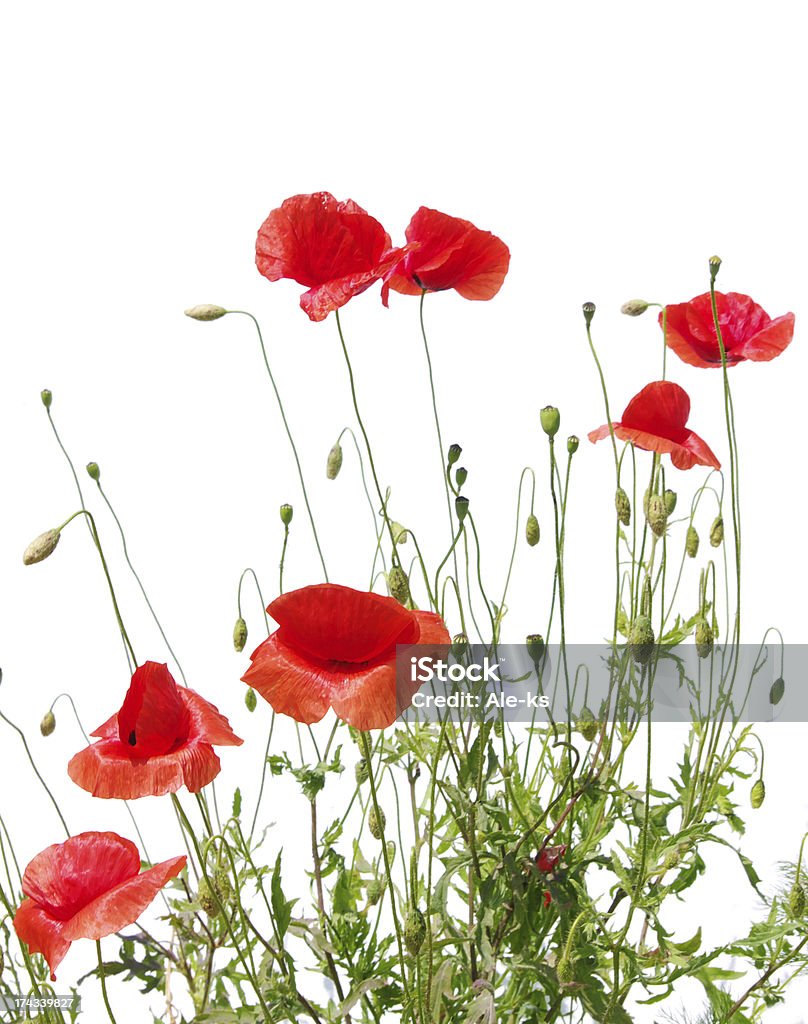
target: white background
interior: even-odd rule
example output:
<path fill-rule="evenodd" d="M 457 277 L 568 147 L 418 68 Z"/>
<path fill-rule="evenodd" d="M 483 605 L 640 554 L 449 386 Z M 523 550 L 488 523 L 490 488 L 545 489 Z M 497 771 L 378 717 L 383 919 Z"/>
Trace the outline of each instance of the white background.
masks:
<path fill-rule="evenodd" d="M 543 487 L 546 454 L 537 411 L 550 401 L 562 409 L 562 433 L 584 434 L 606 419 L 579 312 L 585 299 L 599 304 L 594 326 L 615 413 L 659 371 L 659 333 L 651 316 L 634 321 L 618 314 L 626 298 L 681 302 L 707 289 L 707 257 L 722 255 L 721 288 L 751 293 L 773 316 L 794 310 L 798 331 L 792 349 L 772 364 L 741 366 L 732 373 L 740 438 L 746 557 L 744 635 L 751 642 L 776 623 L 790 642 L 805 641 L 803 424 L 805 409 L 805 82 L 802 28 L 795 3 L 720 3 L 439 4 L 199 4 L 24 4 L 5 10 L 0 84 L 5 101 L 2 211 L 3 371 L 0 375 L 3 505 L 0 545 L 0 705 L 26 729 L 75 829 L 129 827 L 121 811 L 75 790 L 64 774 L 64 762 L 81 744 L 63 704 L 56 735 L 42 741 L 36 725 L 57 692 L 70 691 L 90 728 L 119 706 L 127 674 L 103 582 L 83 525 L 72 524 L 51 561 L 25 569 L 19 556 L 29 540 L 77 508 L 71 477 L 50 433 L 38 391 L 52 388 L 54 417 L 79 468 L 92 458 L 128 531 L 131 553 L 193 685 L 225 711 L 249 744 L 224 756 L 223 792 L 255 775 L 268 715 L 242 709 L 244 657 L 230 644 L 238 573 L 253 564 L 270 599 L 275 593 L 282 501 L 296 505 L 285 583 L 291 588 L 319 580 L 293 466 L 249 321 L 235 317 L 200 325 L 181 316 L 196 301 L 247 309 L 259 316 L 303 458 L 333 580 L 366 587 L 371 543 L 368 512 L 350 451 L 338 482 L 324 479 L 325 454 L 352 414 L 333 319 L 314 326 L 297 307 L 298 285 L 266 282 L 253 268 L 254 234 L 268 212 L 290 194 L 324 189 L 361 203 L 400 242 L 409 217 L 421 203 L 470 220 L 502 237 L 513 253 L 510 275 L 495 301 L 470 304 L 450 292 L 428 297 L 426 309 L 446 440 L 462 443 L 492 591 L 500 592 L 512 537 L 516 482 L 525 463 L 542 471 L 538 508 L 546 538 L 535 552 L 520 545 L 504 638 L 517 641 L 547 620 L 551 510 Z M 393 516 L 416 529 L 433 564 L 445 545 L 447 529 L 415 299 L 393 295 L 384 311 L 375 288 L 349 304 L 344 324 L 383 481 L 393 488 Z M 584 440 L 576 460 L 568 541 L 570 637 L 598 641 L 610 623 L 611 453 Z M 806 728 L 780 726 L 766 734 L 769 799 L 750 824 L 747 847 L 773 886 L 777 860 L 794 859 L 808 816 L 800 766 Z M 1 810 L 24 861 L 61 833 L 21 757 L 17 738 L 0 731 Z M 682 917 L 682 939 L 700 922 L 716 941 L 744 928 L 754 904 L 736 863 L 727 861 L 722 884 Z M 691 425 L 726 459 L 719 374 L 688 368 L 671 356 L 669 374 L 692 393 Z M 164 660 L 167 656 L 121 565 L 113 526 L 96 505 L 138 657 Z M 159 830 L 164 805 L 149 799 L 137 811 L 156 834 L 154 857 L 178 853 L 178 837 Z M 797 994 L 771 1021 L 802 1021 Z M 246 588 L 251 634 L 259 636 L 259 606 Z M 685 495 L 696 478 L 672 471 L 668 481 Z M 294 813 L 273 795 L 272 816 L 283 824 Z M 83 957 L 75 947 L 62 971 L 69 982 Z"/>

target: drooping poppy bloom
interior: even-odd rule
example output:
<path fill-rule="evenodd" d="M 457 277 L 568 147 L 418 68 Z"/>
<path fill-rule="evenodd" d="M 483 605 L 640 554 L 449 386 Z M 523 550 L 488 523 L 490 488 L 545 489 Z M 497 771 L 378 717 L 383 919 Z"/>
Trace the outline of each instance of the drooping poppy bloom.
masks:
<path fill-rule="evenodd" d="M 186 856 L 178 856 L 157 864 L 141 873 L 141 859 L 136 845 L 112 832 L 86 832 L 49 847 L 34 857 L 23 873 L 22 888 L 25 898 L 16 912 L 13 922 L 17 934 L 33 953 L 41 953 L 49 964 L 51 980 L 73 941 L 82 938 L 98 940 L 133 923 L 151 903 L 159 891 L 185 867 Z"/>
<path fill-rule="evenodd" d="M 352 200 L 338 201 L 328 192 L 292 196 L 271 212 L 259 229 L 256 245 L 256 264 L 260 273 L 271 281 L 291 279 L 309 288 L 300 298 L 301 307 L 313 321 L 321 321 L 389 272 L 405 250 L 392 247 L 390 238 L 381 224 Z"/>
<path fill-rule="evenodd" d="M 419 684 L 396 679 L 396 645 L 419 645 L 419 654 L 425 657 L 430 648 L 451 643 L 443 621 L 436 613 L 408 610 L 392 598 L 333 584 L 318 584 L 284 594 L 271 603 L 267 610 L 280 627 L 251 654 L 251 666 L 241 679 L 256 690 L 276 710 L 308 725 L 322 719 L 331 706 L 338 717 L 361 731 L 388 727 L 408 705 Z"/>
<path fill-rule="evenodd" d="M 72 780 L 94 796 L 129 800 L 151 795 L 156 796 L 174 792 L 185 786 L 192 792 L 196 792 L 213 780 L 220 771 L 221 765 L 212 745 L 240 745 L 243 741 L 232 732 L 228 722 L 216 708 L 190 689 L 178 687 L 165 664 L 146 662 L 135 671 L 121 709 L 91 734 L 99 739 L 73 757 L 67 767 Z"/>
<path fill-rule="evenodd" d="M 720 469 L 720 463 L 705 441 L 686 426 L 690 410 L 690 399 L 682 387 L 670 381 L 658 381 L 648 385 L 629 402 L 620 421 L 612 424 L 616 438 L 630 442 L 642 449 L 663 454 L 670 454 L 673 465 L 680 469 L 689 469 L 698 464 Z M 595 442 L 610 436 L 610 425 L 606 424 L 588 434 L 590 441 Z"/>
<path fill-rule="evenodd" d="M 792 341 L 795 318 L 793 312 L 773 319 L 747 295 L 732 292 L 724 294 L 716 292 L 716 305 L 722 340 L 725 348 L 727 365 L 734 365 L 744 360 L 769 361 L 779 355 Z M 666 318 L 659 314 L 660 325 L 665 327 L 665 342 L 684 362 L 699 367 L 720 367 L 722 363 L 709 291 L 685 303 L 666 306 Z"/>
<path fill-rule="evenodd" d="M 383 286 L 382 297 L 386 306 L 390 288 L 403 294 L 420 295 L 423 290 L 434 291 L 454 289 L 465 298 L 475 300 L 489 300 L 497 294 L 508 271 L 510 256 L 507 246 L 494 234 L 479 229 L 469 222 L 422 206 L 414 215 L 406 230 L 406 238 L 411 247 L 396 265 Z"/>

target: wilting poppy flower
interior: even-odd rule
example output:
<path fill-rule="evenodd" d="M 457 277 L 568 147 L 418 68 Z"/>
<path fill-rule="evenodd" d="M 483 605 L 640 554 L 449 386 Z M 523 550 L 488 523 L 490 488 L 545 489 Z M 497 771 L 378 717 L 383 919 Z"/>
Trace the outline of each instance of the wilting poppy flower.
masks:
<path fill-rule="evenodd" d="M 725 294 L 716 292 L 716 305 L 722 340 L 725 348 L 727 365 L 734 365 L 744 360 L 768 361 L 779 355 L 792 341 L 795 318 L 793 312 L 773 319 L 747 295 L 732 292 Z M 698 367 L 722 366 L 721 354 L 713 316 L 710 292 L 683 303 L 666 306 L 665 340 L 668 346 L 685 362 Z M 659 313 L 659 323 L 663 325 L 663 314 Z"/>
<path fill-rule="evenodd" d="M 309 288 L 301 297 L 300 304 L 312 321 L 320 321 L 385 275 L 400 258 L 404 250 L 392 248 L 390 238 L 380 223 L 351 200 L 338 201 L 328 192 L 291 196 L 272 211 L 259 229 L 256 246 L 256 264 L 260 273 L 271 281 L 289 278 Z"/>
<path fill-rule="evenodd" d="M 508 271 L 510 256 L 507 246 L 493 234 L 479 229 L 469 222 L 422 206 L 413 217 L 406 230 L 406 238 L 411 248 L 399 261 L 383 285 L 382 296 L 386 305 L 390 287 L 403 294 L 420 295 L 422 290 L 435 291 L 454 289 L 466 299 L 487 300 L 493 298 L 499 290 Z"/>
<path fill-rule="evenodd" d="M 72 757 L 67 767 L 72 781 L 95 796 L 103 798 L 133 799 L 150 795 L 155 796 L 177 791 L 184 785 L 192 792 L 198 791 L 218 775 L 221 765 L 212 745 L 240 745 L 243 741 L 232 732 L 228 722 L 216 708 L 190 689 L 178 687 L 165 664 L 146 662 L 135 671 L 121 709 L 91 734 L 100 739 Z"/>
<path fill-rule="evenodd" d="M 629 402 L 620 421 L 612 424 L 616 437 L 623 441 L 629 441 L 641 449 L 670 455 L 673 465 L 680 469 L 688 469 L 699 463 L 719 470 L 721 464 L 706 443 L 686 425 L 690 410 L 690 399 L 682 387 L 670 381 L 660 381 L 649 384 Z M 588 437 L 593 443 L 610 436 L 609 424 L 607 424 L 589 433 Z"/>
<path fill-rule="evenodd" d="M 360 730 L 379 729 L 389 726 L 408 705 L 419 684 L 410 685 L 396 678 L 396 645 L 449 645 L 450 638 L 441 617 L 431 612 L 409 611 L 392 598 L 333 584 L 318 584 L 284 594 L 271 603 L 267 610 L 280 627 L 251 654 L 252 665 L 242 678 L 276 710 L 308 725 L 322 719 L 331 706 L 338 717 Z"/>
<path fill-rule="evenodd" d="M 34 857 L 23 873 L 22 888 L 25 898 L 16 912 L 13 922 L 17 934 L 33 953 L 41 953 L 49 964 L 52 980 L 71 943 L 79 938 L 100 939 L 134 922 L 151 903 L 161 888 L 184 868 L 187 858 L 183 855 L 164 861 L 141 873 L 140 853 L 133 843 L 112 832 L 86 832 L 49 847 Z"/>

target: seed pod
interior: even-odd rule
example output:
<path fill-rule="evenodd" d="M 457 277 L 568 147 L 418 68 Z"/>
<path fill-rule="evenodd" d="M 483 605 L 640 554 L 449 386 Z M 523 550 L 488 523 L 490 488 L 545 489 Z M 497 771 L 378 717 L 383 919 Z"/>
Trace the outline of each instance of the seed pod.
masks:
<path fill-rule="evenodd" d="M 576 453 L 578 449 L 580 444 L 580 440 L 578 436 L 574 435 L 570 435 L 567 440 L 567 448 L 568 454 L 572 455 Z"/>
<path fill-rule="evenodd" d="M 233 631 L 233 643 L 235 651 L 239 653 L 243 651 L 248 635 L 247 625 L 243 618 L 239 617 L 236 621 Z"/>
<path fill-rule="evenodd" d="M 543 431 L 551 438 L 555 436 L 560 426 L 560 415 L 559 411 L 556 407 L 547 405 L 540 412 L 540 420 Z"/>
<path fill-rule="evenodd" d="M 643 665 L 648 663 L 652 657 L 655 639 L 654 633 L 650 618 L 646 615 L 639 615 L 634 621 L 629 632 L 628 642 L 632 656 L 636 662 Z"/>
<path fill-rule="evenodd" d="M 469 506 L 469 499 L 462 495 L 455 498 L 455 508 L 459 523 L 463 522 L 468 512 Z"/>
<path fill-rule="evenodd" d="M 355 778 L 358 785 L 360 785 L 367 781 L 369 774 L 369 768 L 367 760 L 365 758 L 361 758 L 357 763 L 355 767 Z"/>
<path fill-rule="evenodd" d="M 184 311 L 185 315 L 199 321 L 213 321 L 225 315 L 228 311 L 221 306 L 209 304 L 200 304 L 192 307 Z"/>
<path fill-rule="evenodd" d="M 785 690 L 785 683 L 782 677 L 779 677 L 772 685 L 770 689 L 769 698 L 771 705 L 777 705 L 781 701 Z"/>
<path fill-rule="evenodd" d="M 695 638 L 697 653 L 698 657 L 703 659 L 709 657 L 714 645 L 714 636 L 712 628 L 705 618 L 700 618 L 696 625 L 695 632 Z"/>
<path fill-rule="evenodd" d="M 806 901 L 806 895 L 803 886 L 797 879 L 793 885 L 789 893 L 787 905 L 787 909 L 790 916 L 795 919 L 803 917 L 805 911 Z"/>
<path fill-rule="evenodd" d="M 459 459 L 462 452 L 461 446 L 457 444 L 453 444 L 448 448 L 447 459 L 448 465 L 451 466 L 455 464 Z"/>
<path fill-rule="evenodd" d="M 282 524 L 287 527 L 291 524 L 293 517 L 293 507 L 287 503 L 280 506 L 279 514 Z"/>
<path fill-rule="evenodd" d="M 592 711 L 586 706 L 583 707 L 577 722 L 577 728 L 583 737 L 588 742 L 592 742 L 598 734 L 598 723 Z"/>
<path fill-rule="evenodd" d="M 719 547 L 724 539 L 724 524 L 722 516 L 718 516 L 713 522 L 710 533 L 710 542 L 713 547 Z"/>
<path fill-rule="evenodd" d="M 634 299 L 628 301 L 621 306 L 621 313 L 628 316 L 636 317 L 643 314 L 649 308 L 649 303 L 643 300 L 638 299 Z"/>
<path fill-rule="evenodd" d="M 404 926 L 404 943 L 407 950 L 411 956 L 416 956 L 420 950 L 426 937 L 427 928 L 425 919 L 423 914 L 418 908 L 410 909 L 407 915 Z"/>
<path fill-rule="evenodd" d="M 218 915 L 220 911 L 219 905 L 208 881 L 204 876 L 199 881 L 197 892 L 197 901 L 204 912 L 210 917 L 214 917 Z"/>
<path fill-rule="evenodd" d="M 47 409 L 49 409 L 52 403 L 52 392 L 48 389 L 42 390 L 40 395 L 43 406 Z"/>
<path fill-rule="evenodd" d="M 712 256 L 709 260 L 709 266 L 711 281 L 714 282 L 721 265 L 722 261 L 719 256 Z"/>
<path fill-rule="evenodd" d="M 399 566 L 392 566 L 387 576 L 387 581 L 392 597 L 402 605 L 407 606 L 410 600 L 410 592 L 408 578 L 406 572 Z"/>
<path fill-rule="evenodd" d="M 96 462 L 89 462 L 86 466 L 86 470 L 91 479 L 97 482 L 100 478 L 100 468 Z"/>
<path fill-rule="evenodd" d="M 244 698 L 245 705 L 251 713 L 255 711 L 257 706 L 257 697 L 256 692 L 253 688 L 248 688 Z"/>
<path fill-rule="evenodd" d="M 526 524 L 526 538 L 528 545 L 532 547 L 537 545 L 539 543 L 540 535 L 540 528 L 538 520 L 534 514 L 529 514 Z"/>
<path fill-rule="evenodd" d="M 29 565 L 37 563 L 47 558 L 52 554 L 58 543 L 60 536 L 60 532 L 52 529 L 41 534 L 32 541 L 25 550 L 23 557 L 24 564 Z"/>
<path fill-rule="evenodd" d="M 630 525 L 631 517 L 631 505 L 628 495 L 622 487 L 618 487 L 615 496 L 615 506 L 618 518 L 621 523 L 626 526 Z"/>
<path fill-rule="evenodd" d="M 452 638 L 451 653 L 455 660 L 458 661 L 464 656 L 468 648 L 468 636 L 464 633 L 458 633 Z"/>
<path fill-rule="evenodd" d="M 592 302 L 585 302 L 582 306 L 583 316 L 588 327 L 591 323 L 596 310 L 596 305 Z"/>
<path fill-rule="evenodd" d="M 753 809 L 757 809 L 761 807 L 765 799 L 766 792 L 765 788 L 765 784 L 762 778 L 759 778 L 754 784 L 750 792 L 750 804 Z"/>
<path fill-rule="evenodd" d="M 378 840 L 382 840 L 384 833 L 384 829 L 386 822 L 386 817 L 383 810 L 379 807 L 378 814 L 374 805 L 369 811 L 368 820 L 368 826 L 372 836 Z"/>
<path fill-rule="evenodd" d="M 686 535 L 685 549 L 688 557 L 695 558 L 698 552 L 699 546 L 699 536 L 695 528 L 691 524 L 688 528 Z"/>
<path fill-rule="evenodd" d="M 676 507 L 677 501 L 677 493 L 670 489 L 666 489 L 663 496 L 666 510 L 668 516 L 672 515 Z"/>
<path fill-rule="evenodd" d="M 652 531 L 657 537 L 661 537 L 665 532 L 667 521 L 667 513 L 665 500 L 663 496 L 658 494 L 654 494 L 649 497 L 647 506 L 646 517 L 649 525 Z"/>
<path fill-rule="evenodd" d="M 538 664 L 544 655 L 546 645 L 543 637 L 539 634 L 531 634 L 526 637 L 526 645 L 529 654 L 534 663 Z"/>
<path fill-rule="evenodd" d="M 386 881 L 373 878 L 368 882 L 366 890 L 368 902 L 370 906 L 375 906 L 380 900 L 386 887 Z"/>
<path fill-rule="evenodd" d="M 464 467 L 458 467 L 455 474 L 456 482 L 458 489 L 462 488 L 465 483 L 467 479 L 468 473 L 467 469 Z"/>
<path fill-rule="evenodd" d="M 343 460 L 343 450 L 339 442 L 336 442 L 329 451 L 327 459 L 326 471 L 326 475 L 329 480 L 334 480 L 339 475 Z"/>
<path fill-rule="evenodd" d="M 43 717 L 40 723 L 40 731 L 43 737 L 48 737 L 54 732 L 56 725 L 56 721 L 55 716 L 52 710 L 48 710 Z"/>

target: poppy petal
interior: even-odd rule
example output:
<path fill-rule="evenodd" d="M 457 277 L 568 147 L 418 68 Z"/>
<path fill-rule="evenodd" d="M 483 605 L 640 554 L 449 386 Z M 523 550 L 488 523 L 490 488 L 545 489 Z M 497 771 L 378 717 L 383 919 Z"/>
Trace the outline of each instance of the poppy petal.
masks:
<path fill-rule="evenodd" d="M 621 425 L 625 428 L 631 428 L 665 437 L 674 437 L 684 431 L 690 412 L 690 399 L 682 387 L 670 381 L 659 381 L 648 384 L 629 402 L 622 416 Z"/>
<path fill-rule="evenodd" d="M 131 747 L 133 756 L 149 756 L 165 754 L 188 736 L 189 728 L 189 714 L 176 683 L 166 665 L 148 661 L 135 670 L 123 704 L 118 714 L 118 731 L 121 742 Z"/>
<path fill-rule="evenodd" d="M 741 350 L 744 358 L 754 361 L 770 361 L 784 351 L 792 341 L 795 322 L 795 316 L 792 312 L 773 320 L 748 340 L 743 343 Z"/>
<path fill-rule="evenodd" d="M 278 712 L 287 715 L 304 724 L 312 724 L 321 720 L 329 709 L 332 675 L 320 667 L 314 666 L 281 640 L 277 631 L 253 652 L 251 666 L 241 679 L 254 689 Z"/>
<path fill-rule="evenodd" d="M 49 965 L 51 981 L 56 981 L 55 971 L 69 950 L 71 942 L 63 936 L 63 922 L 53 918 L 49 915 L 31 899 L 24 899 L 14 915 L 13 924 L 19 939 L 27 945 L 31 953 L 41 953 Z"/>
<path fill-rule="evenodd" d="M 221 714 L 215 706 L 207 701 L 193 690 L 185 688 L 180 691 L 183 700 L 189 712 L 190 720 L 189 736 L 193 739 L 201 740 L 209 744 L 228 746 L 240 746 L 244 741 L 233 732 L 226 717 Z"/>

